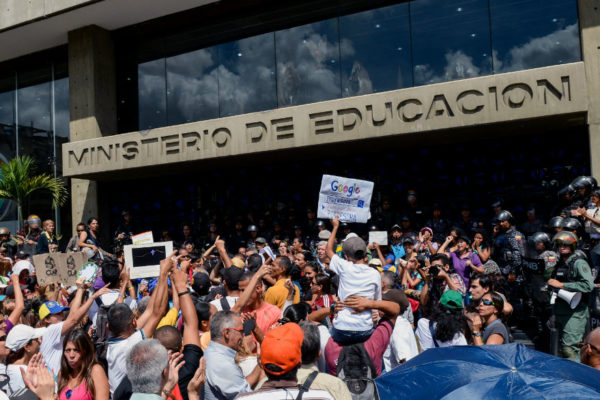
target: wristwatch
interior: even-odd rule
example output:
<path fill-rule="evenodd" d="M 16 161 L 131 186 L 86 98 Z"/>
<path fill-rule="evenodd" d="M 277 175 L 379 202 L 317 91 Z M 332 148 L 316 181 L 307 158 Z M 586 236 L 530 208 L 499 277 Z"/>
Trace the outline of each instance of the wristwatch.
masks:
<path fill-rule="evenodd" d="M 189 294 L 191 293 L 190 289 L 185 290 L 187 291 L 179 292 L 178 295 L 180 297 L 184 295 Z"/>
<path fill-rule="evenodd" d="M 481 332 L 473 332 L 472 335 L 476 337 L 480 337 L 482 336 Z"/>

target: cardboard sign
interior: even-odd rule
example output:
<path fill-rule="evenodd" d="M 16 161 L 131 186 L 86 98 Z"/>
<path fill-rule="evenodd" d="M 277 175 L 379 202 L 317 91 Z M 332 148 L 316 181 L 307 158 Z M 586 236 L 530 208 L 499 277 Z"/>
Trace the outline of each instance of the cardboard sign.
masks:
<path fill-rule="evenodd" d="M 384 246 L 388 244 L 388 235 L 386 231 L 372 231 L 370 232 L 369 233 L 369 245 L 376 243 L 379 245 Z"/>
<path fill-rule="evenodd" d="M 38 284 L 45 285 L 58 281 L 67 286 L 75 285 L 77 278 L 77 272 L 87 260 L 84 254 L 80 252 L 74 253 L 50 253 L 33 256 L 33 263 L 35 267 Z"/>
<path fill-rule="evenodd" d="M 329 175 L 323 175 L 319 196 L 318 211 L 317 219 L 333 219 L 337 213 L 340 221 L 345 222 L 349 222 L 366 223 L 370 217 L 370 205 L 374 183 L 369 181 L 341 177 Z"/>
<path fill-rule="evenodd" d="M 153 234 L 152 231 L 148 231 L 135 235 L 131 236 L 132 242 L 135 245 L 148 243 L 152 243 L 154 242 L 153 238 Z"/>
<path fill-rule="evenodd" d="M 173 252 L 173 242 L 159 242 L 155 243 L 148 243 L 136 245 L 124 245 L 125 264 L 129 267 L 130 275 L 131 279 L 138 278 L 155 277 L 159 276 L 160 270 L 160 261 L 164 259 Z"/>

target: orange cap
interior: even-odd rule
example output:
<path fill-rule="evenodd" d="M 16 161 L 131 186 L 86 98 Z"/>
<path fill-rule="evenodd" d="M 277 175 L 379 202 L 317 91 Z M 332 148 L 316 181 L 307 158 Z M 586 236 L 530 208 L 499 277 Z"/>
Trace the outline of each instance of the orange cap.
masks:
<path fill-rule="evenodd" d="M 290 371 L 301 363 L 301 347 L 303 340 L 303 333 L 301 328 L 296 323 L 288 323 L 280 327 L 270 330 L 265 337 L 261 345 L 261 363 L 266 372 L 278 376 Z"/>

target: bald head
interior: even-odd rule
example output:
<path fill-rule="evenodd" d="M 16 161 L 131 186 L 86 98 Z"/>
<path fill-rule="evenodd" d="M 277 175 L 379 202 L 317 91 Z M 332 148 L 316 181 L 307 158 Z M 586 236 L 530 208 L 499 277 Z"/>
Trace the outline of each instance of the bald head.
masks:
<path fill-rule="evenodd" d="M 600 328 L 596 328 L 588 334 L 580 351 L 580 358 L 582 363 L 589 366 L 600 370 Z"/>

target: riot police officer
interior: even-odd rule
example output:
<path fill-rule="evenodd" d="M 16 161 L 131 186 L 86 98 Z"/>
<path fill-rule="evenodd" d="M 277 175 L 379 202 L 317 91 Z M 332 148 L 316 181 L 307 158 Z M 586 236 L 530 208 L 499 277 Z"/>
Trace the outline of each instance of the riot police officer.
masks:
<path fill-rule="evenodd" d="M 525 253 L 525 238 L 523 234 L 515 229 L 513 225 L 514 218 L 510 212 L 506 210 L 502 210 L 495 215 L 495 226 L 494 231 L 500 239 L 496 243 L 498 254 L 496 255 L 497 261 L 502 271 L 507 274 L 514 274 L 519 273 Z"/>
<path fill-rule="evenodd" d="M 5 227 L 0 227 L 0 248 L 4 247 L 6 256 L 13 258 L 16 253 L 17 249 L 17 242 L 10 237 L 10 230 Z"/>
<path fill-rule="evenodd" d="M 561 216 L 557 216 L 550 219 L 548 225 L 549 230 L 551 233 L 553 235 L 563 230 L 563 222 L 564 218 Z"/>
<path fill-rule="evenodd" d="M 578 207 L 585 207 L 587 208 L 591 206 L 590 196 L 592 191 L 597 188 L 597 181 L 594 177 L 588 176 L 580 176 L 575 178 L 571 184 L 577 191 L 575 198 Z"/>
<path fill-rule="evenodd" d="M 560 343 L 563 357 L 577 361 L 579 357 L 579 343 L 582 341 L 589 315 L 587 296 L 594 288 L 594 283 L 590 267 L 584 258 L 575 253 L 578 239 L 574 233 L 567 231 L 563 231 L 556 234 L 553 239 L 560 258 L 547 285 L 555 290 L 563 289 L 570 292 L 581 292 L 583 296 L 577 305 L 572 309 L 570 304 L 561 297 L 555 298 L 554 311 L 557 327 L 561 334 Z"/>

